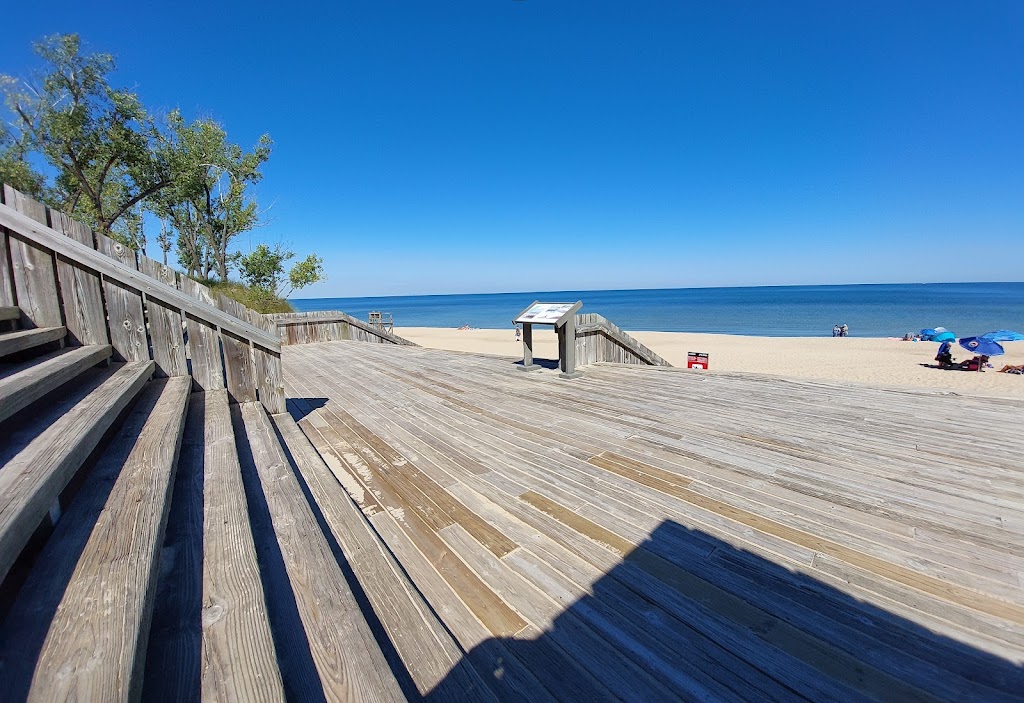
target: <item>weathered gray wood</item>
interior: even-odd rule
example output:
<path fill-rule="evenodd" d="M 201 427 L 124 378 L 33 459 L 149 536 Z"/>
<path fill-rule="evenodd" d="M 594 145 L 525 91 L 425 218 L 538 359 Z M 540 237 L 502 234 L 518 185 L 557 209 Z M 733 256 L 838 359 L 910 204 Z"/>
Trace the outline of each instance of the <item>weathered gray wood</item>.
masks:
<path fill-rule="evenodd" d="M 204 305 L 196 305 L 196 299 L 161 284 L 157 281 L 140 273 L 129 261 L 134 258 L 134 251 L 129 258 L 125 251 L 123 263 L 119 256 L 98 256 L 96 252 L 48 227 L 40 224 L 5 205 L 0 205 L 0 227 L 5 227 L 59 254 L 75 260 L 103 275 L 106 280 L 113 279 L 121 282 L 130 288 L 146 294 L 152 294 L 192 315 L 200 317 L 212 325 L 225 328 L 244 338 L 253 340 L 276 352 L 280 346 L 280 340 L 249 323 L 217 310 L 211 310 Z M 102 235 L 96 234 L 97 240 Z"/>
<path fill-rule="evenodd" d="M 157 366 L 157 375 L 171 377 L 189 375 L 185 354 L 185 346 L 181 313 L 179 309 L 164 302 L 150 293 L 145 299 L 149 323 L 153 358 Z M 172 288 L 177 288 L 177 277 L 174 270 L 147 256 L 139 254 L 141 272 Z"/>
<path fill-rule="evenodd" d="M 325 343 L 287 347 L 285 369 L 290 409 L 329 465 L 463 647 L 478 645 L 456 599 L 446 596 L 442 572 L 448 560 L 469 564 L 490 588 L 452 587 L 451 591 L 499 595 L 529 621 L 524 638 L 554 616 L 555 631 L 580 620 L 620 648 L 622 653 L 678 696 L 726 700 L 865 699 L 1011 701 L 1024 686 L 1024 609 L 1019 608 L 1019 574 L 1024 572 L 1024 518 L 1018 468 L 1005 457 L 1024 450 L 1014 419 L 1024 408 L 1021 402 L 889 392 L 877 389 L 601 365 L 576 384 L 537 383 L 501 359 L 392 346 Z M 494 563 L 480 518 L 518 545 L 498 560 L 570 612 L 544 611 L 535 594 Z M 583 664 L 596 679 L 625 698 L 634 692 L 618 688 L 613 666 L 594 666 Z M 605 357 L 636 364 L 634 353 L 606 340 Z M 426 538 L 431 528 L 446 540 L 444 558 Z"/>
<path fill-rule="evenodd" d="M 10 230 L 8 244 L 14 285 L 21 314 L 22 327 L 55 327 L 63 325 L 54 261 L 53 252 L 33 241 L 15 230 Z M 3 207 L 8 207 L 44 226 L 47 224 L 47 214 L 44 206 L 9 186 L 3 185 Z"/>
<path fill-rule="evenodd" d="M 186 442 L 188 461 L 204 476 L 203 545 L 203 608 L 201 686 L 204 700 L 284 700 L 284 692 L 265 606 L 265 599 L 251 530 L 249 524 L 237 453 L 234 444 L 226 391 L 220 390 L 196 396 L 192 406 L 201 409 L 199 422 L 192 426 Z"/>
<path fill-rule="evenodd" d="M 0 321 L 15 320 L 19 319 L 20 315 L 20 309 L 16 306 L 0 306 Z"/>
<path fill-rule="evenodd" d="M 384 342 L 405 346 L 419 346 L 415 343 L 371 325 L 340 311 L 315 311 L 303 313 L 275 313 L 264 315 L 267 319 L 273 321 L 281 336 L 282 344 L 303 344 L 324 341 L 337 341 L 351 339 L 357 341 Z"/>
<path fill-rule="evenodd" d="M 369 600 L 408 669 L 420 693 L 425 695 L 433 691 L 436 697 L 453 700 L 492 700 L 489 691 L 473 670 L 457 666 L 463 655 L 455 641 L 429 608 L 394 558 L 376 535 L 313 446 L 288 414 L 276 414 L 272 419 L 301 475 L 309 488 L 342 551 L 346 556 Z"/>
<path fill-rule="evenodd" d="M 221 336 L 227 387 L 233 401 L 237 403 L 251 402 L 257 399 L 256 378 L 252 348 L 248 342 L 223 331 Z M 240 319 L 247 319 L 247 309 L 236 301 L 220 295 L 215 302 L 218 308 Z"/>
<path fill-rule="evenodd" d="M 610 362 L 633 364 L 644 364 L 671 368 L 671 364 L 600 315 L 593 313 L 577 314 L 575 334 L 576 340 L 575 349 L 580 358 L 589 360 L 582 363 Z"/>
<path fill-rule="evenodd" d="M 111 342 L 118 360 L 133 361 L 144 361 L 150 359 L 149 344 L 147 336 L 142 293 L 138 290 L 115 278 L 103 277 L 103 288 L 109 319 L 109 329 Z M 135 251 L 104 235 L 97 233 L 95 235 L 98 252 L 133 270 L 137 270 L 137 261 Z"/>
<path fill-rule="evenodd" d="M 22 330 L 17 330 L 0 334 L 0 357 L 52 342 L 59 341 L 65 337 L 66 331 L 65 327 L 55 327 L 53 328 L 45 328 Z"/>
<path fill-rule="evenodd" d="M 279 413 L 285 411 L 285 395 L 282 368 L 282 361 L 279 354 L 265 349 L 257 345 L 253 347 L 254 366 L 258 396 L 261 402 L 269 413 Z"/>
<path fill-rule="evenodd" d="M 79 561 L 55 614 L 37 664 L 29 700 L 48 701 L 74 698 L 110 701 L 132 701 L 139 696 L 158 568 L 158 556 L 165 526 L 171 488 L 191 386 L 189 379 L 177 378 L 158 385 L 152 391 L 160 395 L 149 410 L 144 426 L 138 429 L 129 424 L 132 435 L 126 438 L 130 450 L 126 457 L 116 450 L 102 459 L 96 471 L 117 478 L 83 548 Z M 63 519 L 75 519 L 79 515 L 65 515 Z M 90 493 L 80 499 L 89 501 Z"/>
<path fill-rule="evenodd" d="M 225 385 L 219 330 L 201 318 L 185 313 L 184 317 L 188 338 L 189 358 L 191 362 L 191 373 L 198 389 L 204 391 L 223 389 Z M 183 275 L 179 280 L 182 292 L 192 298 L 212 306 L 213 302 L 207 287 Z"/>
<path fill-rule="evenodd" d="M 241 456 L 243 471 L 255 472 L 261 495 L 257 499 L 265 502 L 290 582 L 295 604 L 306 634 L 310 656 L 315 666 L 325 697 L 330 700 L 405 701 L 404 696 L 372 634 L 323 534 L 317 524 L 263 407 L 257 403 L 244 403 L 232 409 L 236 429 L 246 440 L 252 454 Z M 300 681 L 292 681 L 298 690 Z"/>
<path fill-rule="evenodd" d="M 123 365 L 98 389 L 53 424 L 41 428 L 36 439 L 4 466 L 0 474 L 0 581 L 5 577 L 11 565 L 55 499 L 100 440 L 103 434 L 152 374 L 152 362 L 136 362 Z"/>
<path fill-rule="evenodd" d="M 0 372 L 0 422 L 49 392 L 57 388 L 84 370 L 101 362 L 110 356 L 112 348 L 108 345 L 94 345 L 59 351 L 15 366 Z"/>
<path fill-rule="evenodd" d="M 0 227 L 0 308 L 8 310 L 13 309 L 18 313 L 13 319 L 20 319 L 20 311 L 16 307 L 16 298 L 13 285 L 13 277 L 10 268 L 8 234 L 6 228 Z"/>
<path fill-rule="evenodd" d="M 57 255 L 57 273 L 61 291 L 65 322 L 71 345 L 86 345 L 105 344 L 109 342 L 101 279 L 98 273 L 63 255 Z M 51 228 L 90 248 L 94 247 L 94 239 L 91 229 L 52 208 L 48 209 Z"/>

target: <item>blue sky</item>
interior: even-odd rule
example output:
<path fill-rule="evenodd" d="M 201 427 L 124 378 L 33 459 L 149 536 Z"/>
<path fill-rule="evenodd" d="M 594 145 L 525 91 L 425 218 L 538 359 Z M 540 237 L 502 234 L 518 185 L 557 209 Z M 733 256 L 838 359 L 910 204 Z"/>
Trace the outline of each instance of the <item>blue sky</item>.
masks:
<path fill-rule="evenodd" d="M 298 3 L 155 3 L 103 9 L 81 2 L 16 3 L 7 8 L 0 73 L 25 74 L 34 63 L 30 42 L 53 32 L 79 32 L 90 48 L 117 56 L 116 84 L 134 86 L 153 110 L 179 107 L 189 116 L 213 116 L 244 146 L 269 131 L 276 145 L 257 193 L 269 223 L 240 244 L 283 241 L 302 254 L 314 250 L 324 257 L 329 281 L 301 292 L 302 297 L 581 289 L 938 281 L 1023 280 L 1024 244 L 1024 3 L 1014 0 L 987 2 L 684 2 L 680 0 L 476 0 L 338 1 L 307 9 Z"/>

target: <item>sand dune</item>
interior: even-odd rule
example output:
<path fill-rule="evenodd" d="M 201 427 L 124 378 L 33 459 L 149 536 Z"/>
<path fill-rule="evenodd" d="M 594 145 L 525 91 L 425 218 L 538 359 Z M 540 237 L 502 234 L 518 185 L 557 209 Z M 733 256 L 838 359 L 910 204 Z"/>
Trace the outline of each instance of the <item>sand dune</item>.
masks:
<path fill-rule="evenodd" d="M 634 337 L 677 367 L 685 367 L 687 351 L 709 352 L 711 372 L 739 372 L 905 388 L 918 388 L 970 394 L 1024 398 L 1024 376 L 994 372 L 1006 364 L 1024 364 L 1024 342 L 1004 343 L 1007 355 L 992 358 L 993 368 L 983 373 L 939 370 L 920 366 L 932 363 L 938 344 L 925 342 L 909 342 L 888 338 L 783 338 L 689 333 L 631 332 Z M 514 330 L 402 327 L 395 330 L 397 334 L 425 347 L 522 358 L 522 344 L 515 341 Z M 539 358 L 557 358 L 556 335 L 551 328 L 536 328 L 535 333 L 535 355 Z M 954 345 L 954 358 L 960 361 L 973 355 Z"/>

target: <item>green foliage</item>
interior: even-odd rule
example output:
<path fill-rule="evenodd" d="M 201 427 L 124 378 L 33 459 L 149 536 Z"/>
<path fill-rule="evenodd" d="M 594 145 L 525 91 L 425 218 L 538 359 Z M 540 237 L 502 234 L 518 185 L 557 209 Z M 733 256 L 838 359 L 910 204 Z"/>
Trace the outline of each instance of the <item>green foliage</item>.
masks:
<path fill-rule="evenodd" d="M 249 187 L 263 179 L 259 167 L 269 159 L 272 142 L 269 135 L 263 135 L 251 151 L 243 151 L 241 147 L 228 141 L 225 130 L 212 120 L 199 120 L 187 125 L 178 111 L 173 111 L 167 120 L 173 139 L 172 164 L 176 176 L 173 183 L 152 199 L 147 205 L 151 211 L 174 228 L 177 233 L 178 258 L 191 275 L 207 278 L 214 273 L 225 281 L 235 257 L 229 251 L 229 247 L 238 234 L 251 230 L 258 224 L 258 206 L 248 195 Z"/>
<path fill-rule="evenodd" d="M 114 68 L 114 59 L 108 54 L 82 54 L 80 40 L 77 34 L 49 36 L 34 46 L 46 67 L 33 83 L 21 83 L 5 76 L 2 82 L 6 105 L 15 116 L 16 142 L 40 154 L 57 173 L 47 198 L 50 203 L 101 231 L 139 249 L 142 244 L 137 209 L 141 202 L 169 185 L 173 178 L 166 140 L 134 92 L 111 88 L 107 76 Z M 134 224 L 129 214 L 136 212 Z"/>
<path fill-rule="evenodd" d="M 10 185 L 18 190 L 38 199 L 45 198 L 45 178 L 39 173 L 27 162 L 28 146 L 24 139 L 17 139 L 7 126 L 0 121 L 0 182 Z"/>
<path fill-rule="evenodd" d="M 203 282 L 215 293 L 219 293 L 235 300 L 255 311 L 264 314 L 286 312 L 294 312 L 294 308 L 287 300 L 283 299 L 264 289 L 245 286 L 241 283 L 233 281 L 223 281 L 216 280 Z"/>
<path fill-rule="evenodd" d="M 295 254 L 279 243 L 272 248 L 260 243 L 249 255 L 241 256 L 238 263 L 240 275 L 252 288 L 266 291 L 282 298 L 286 298 L 293 292 L 324 279 L 323 260 L 315 254 L 311 254 L 293 266 L 286 277 L 284 270 L 286 262 L 294 258 Z"/>
<path fill-rule="evenodd" d="M 250 189 L 262 179 L 261 167 L 269 158 L 273 142 L 266 134 L 248 151 L 230 141 L 223 127 L 211 119 L 198 119 L 188 124 L 179 111 L 171 111 L 164 123 L 154 120 L 134 92 L 112 87 L 109 78 L 115 67 L 114 57 L 104 53 L 84 53 L 78 34 L 48 36 L 33 46 L 44 66 L 26 82 L 0 75 L 0 88 L 11 122 L 0 119 L 0 182 L 6 182 L 135 249 L 144 249 L 146 211 L 162 221 L 157 240 L 166 260 L 172 250 L 191 277 L 198 279 L 218 278 L 227 288 L 224 293 L 262 311 L 280 310 L 288 293 L 323 279 L 322 259 L 312 254 L 284 275 L 284 263 L 295 256 L 278 245 L 273 250 L 263 244 L 246 258 L 231 250 L 237 236 L 258 226 L 260 213 Z M 248 288 L 227 280 L 231 269 L 239 260 L 246 262 L 243 275 L 257 282 Z M 32 167 L 45 162 L 50 180 Z"/>

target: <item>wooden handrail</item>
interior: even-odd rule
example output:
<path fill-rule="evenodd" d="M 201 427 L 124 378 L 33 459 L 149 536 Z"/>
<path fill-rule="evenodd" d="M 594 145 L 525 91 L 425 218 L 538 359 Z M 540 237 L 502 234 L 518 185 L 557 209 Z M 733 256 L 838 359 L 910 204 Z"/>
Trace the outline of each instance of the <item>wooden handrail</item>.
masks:
<path fill-rule="evenodd" d="M 257 344 L 269 351 L 280 352 L 280 338 L 186 294 L 175 288 L 150 277 L 114 259 L 109 258 L 86 246 L 22 214 L 5 204 L 0 203 L 0 225 L 38 243 L 43 246 L 89 267 L 101 274 L 156 298 L 185 312 Z"/>

